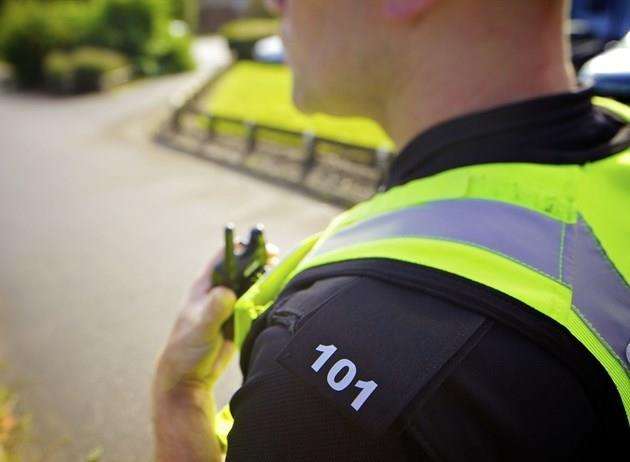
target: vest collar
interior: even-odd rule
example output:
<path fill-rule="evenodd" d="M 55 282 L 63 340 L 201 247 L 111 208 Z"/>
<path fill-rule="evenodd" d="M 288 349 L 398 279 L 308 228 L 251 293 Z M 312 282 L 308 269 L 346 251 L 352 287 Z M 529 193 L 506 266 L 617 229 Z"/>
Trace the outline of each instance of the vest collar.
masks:
<path fill-rule="evenodd" d="M 582 164 L 604 158 L 615 151 L 608 148 L 625 124 L 616 117 L 604 111 L 592 103 L 593 92 L 591 88 L 583 88 L 575 93 L 566 93 L 542 97 L 498 107 L 487 111 L 470 114 L 437 125 L 420 134 L 404 148 L 391 166 L 385 185 L 386 189 L 455 168 L 479 164 L 505 162 L 519 162 L 553 164 Z"/>

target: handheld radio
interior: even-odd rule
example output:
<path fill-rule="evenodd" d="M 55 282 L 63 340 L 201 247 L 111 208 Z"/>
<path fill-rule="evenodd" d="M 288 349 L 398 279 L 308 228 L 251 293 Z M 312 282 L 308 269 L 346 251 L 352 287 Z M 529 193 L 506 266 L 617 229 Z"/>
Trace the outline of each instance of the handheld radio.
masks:
<path fill-rule="evenodd" d="M 230 223 L 225 226 L 224 236 L 225 240 L 225 254 L 223 260 L 216 265 L 211 276 L 212 287 L 221 286 L 232 289 L 238 298 L 242 295 L 266 272 L 268 257 L 263 225 L 259 224 L 250 231 L 248 242 L 242 244 L 243 250 L 235 252 L 234 232 L 236 228 Z M 222 326 L 222 331 L 225 339 L 233 339 L 234 333 L 234 320 L 232 315 Z"/>

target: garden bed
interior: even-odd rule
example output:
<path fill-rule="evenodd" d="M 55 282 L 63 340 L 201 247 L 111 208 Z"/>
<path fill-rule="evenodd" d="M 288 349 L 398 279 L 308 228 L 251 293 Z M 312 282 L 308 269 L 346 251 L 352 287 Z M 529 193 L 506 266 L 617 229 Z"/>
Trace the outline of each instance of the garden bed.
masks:
<path fill-rule="evenodd" d="M 243 61 L 237 63 L 214 83 L 200 103 L 199 107 L 217 116 L 254 122 L 259 124 L 300 133 L 312 133 L 316 136 L 366 148 L 393 150 L 393 143 L 376 123 L 366 119 L 356 118 L 341 118 L 318 114 L 313 116 L 304 115 L 295 108 L 291 97 L 292 79 L 290 70 L 284 65 L 258 63 L 250 61 Z M 222 130 L 226 134 L 240 135 L 236 128 L 225 125 Z"/>

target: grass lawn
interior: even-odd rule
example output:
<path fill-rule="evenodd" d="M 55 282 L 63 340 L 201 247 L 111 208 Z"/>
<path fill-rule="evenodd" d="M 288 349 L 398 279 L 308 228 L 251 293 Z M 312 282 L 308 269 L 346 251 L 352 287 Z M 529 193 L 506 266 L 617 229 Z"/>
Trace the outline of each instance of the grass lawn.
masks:
<path fill-rule="evenodd" d="M 306 116 L 297 110 L 291 100 L 292 77 L 289 69 L 285 66 L 247 61 L 243 61 L 238 63 L 217 81 L 210 93 L 207 103 L 208 110 L 218 116 L 231 117 L 255 122 L 265 125 L 300 132 L 312 132 L 321 137 L 366 147 L 393 149 L 393 143 L 376 123 L 369 120 L 357 118 L 341 118 L 322 115 Z"/>

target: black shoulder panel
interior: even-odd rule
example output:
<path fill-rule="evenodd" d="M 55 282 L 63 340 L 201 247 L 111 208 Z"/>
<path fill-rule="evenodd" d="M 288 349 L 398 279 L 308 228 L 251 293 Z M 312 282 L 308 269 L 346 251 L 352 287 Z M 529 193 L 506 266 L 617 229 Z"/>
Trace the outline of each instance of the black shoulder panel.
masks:
<path fill-rule="evenodd" d="M 292 374 L 315 390 L 343 414 L 374 435 L 383 434 L 416 396 L 417 397 L 438 374 L 469 342 L 482 327 L 485 317 L 475 312 L 455 307 L 449 303 L 416 290 L 409 289 L 368 277 L 354 277 L 339 290 L 333 291 L 311 292 L 309 303 L 297 305 L 290 297 L 271 314 L 270 323 L 293 316 L 298 320 L 291 329 L 294 333 L 292 339 L 277 357 L 277 361 Z"/>

